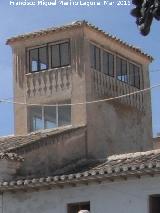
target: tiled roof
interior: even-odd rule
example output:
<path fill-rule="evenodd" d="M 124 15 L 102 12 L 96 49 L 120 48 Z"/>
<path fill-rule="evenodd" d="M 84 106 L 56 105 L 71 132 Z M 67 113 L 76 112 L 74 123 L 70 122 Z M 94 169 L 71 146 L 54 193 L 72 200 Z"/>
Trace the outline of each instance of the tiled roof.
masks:
<path fill-rule="evenodd" d="M 11 44 L 18 41 L 30 38 L 34 38 L 51 33 L 60 31 L 70 29 L 79 27 L 84 26 L 85 26 L 102 34 L 108 38 L 126 47 L 131 49 L 133 51 L 142 55 L 146 57 L 150 60 L 152 61 L 153 60 L 152 56 L 149 55 L 145 53 L 140 49 L 123 41 L 115 36 L 114 36 L 110 34 L 105 32 L 94 25 L 93 25 L 88 22 L 84 20 L 83 21 L 79 21 L 73 22 L 70 24 L 64 25 L 64 26 L 48 28 L 44 30 L 42 30 L 35 32 L 25 34 L 9 38 L 6 42 L 6 44 Z"/>
<path fill-rule="evenodd" d="M 20 156 L 15 153 L 0 153 L 0 159 L 5 159 L 13 161 L 24 161 L 24 158 Z"/>
<path fill-rule="evenodd" d="M 154 150 L 145 152 L 141 152 L 119 155 L 115 155 L 107 158 L 105 162 L 101 163 L 97 166 L 85 171 L 76 173 L 72 173 L 67 175 L 63 175 L 50 177 L 46 177 L 29 179 L 24 179 L 8 182 L 0 182 L 0 191 L 7 190 L 14 190 L 28 188 L 46 187 L 51 187 L 56 186 L 61 187 L 65 185 L 69 185 L 74 186 L 78 183 L 83 183 L 85 184 L 93 181 L 100 182 L 106 180 L 112 181 L 116 178 L 122 178 L 125 180 L 131 176 L 138 177 L 138 178 L 144 175 L 148 175 L 153 176 L 160 173 L 160 149 Z"/>
<path fill-rule="evenodd" d="M 0 137 L 0 152 L 14 152 L 14 150 L 19 148 L 22 147 L 27 146 L 31 144 L 35 143 L 38 141 L 42 140 L 46 138 L 53 137 L 60 135 L 62 135 L 66 133 L 71 133 L 69 132 L 75 131 L 81 128 L 86 127 L 84 126 L 80 126 L 74 127 L 70 126 L 67 126 L 63 127 L 55 129 L 42 130 L 40 131 L 31 133 L 27 135 L 21 136 L 16 136 Z"/>

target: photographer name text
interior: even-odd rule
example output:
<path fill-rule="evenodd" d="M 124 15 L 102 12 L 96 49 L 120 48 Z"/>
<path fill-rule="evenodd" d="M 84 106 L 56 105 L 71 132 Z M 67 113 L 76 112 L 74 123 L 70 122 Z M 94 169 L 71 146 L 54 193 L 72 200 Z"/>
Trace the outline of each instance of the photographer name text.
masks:
<path fill-rule="evenodd" d="M 130 6 L 131 4 L 129 0 L 119 0 L 111 1 L 107 0 L 101 1 L 85 1 L 81 0 L 77 1 L 69 0 L 57 0 L 47 1 L 43 0 L 33 1 L 25 0 L 21 1 L 11 0 L 9 1 L 9 5 L 14 7 L 21 6 L 21 7 L 28 6 L 47 6 L 45 7 L 52 6 L 80 6 L 87 7 L 104 6 Z"/>

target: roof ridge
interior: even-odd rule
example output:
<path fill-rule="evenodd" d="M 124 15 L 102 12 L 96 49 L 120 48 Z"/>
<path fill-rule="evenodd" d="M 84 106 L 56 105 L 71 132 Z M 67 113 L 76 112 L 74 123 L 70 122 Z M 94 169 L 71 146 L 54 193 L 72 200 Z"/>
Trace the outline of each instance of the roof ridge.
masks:
<path fill-rule="evenodd" d="M 152 150 L 140 152 L 126 153 L 124 154 L 112 155 L 107 158 L 108 161 L 122 160 L 125 159 L 133 158 L 142 156 L 146 156 L 154 154 L 160 154 L 160 149 L 154 149 L 156 150 Z"/>

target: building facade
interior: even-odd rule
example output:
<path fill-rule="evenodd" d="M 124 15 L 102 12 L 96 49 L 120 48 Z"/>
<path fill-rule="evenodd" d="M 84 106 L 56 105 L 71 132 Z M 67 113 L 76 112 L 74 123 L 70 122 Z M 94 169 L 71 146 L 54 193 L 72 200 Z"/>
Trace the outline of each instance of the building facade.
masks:
<path fill-rule="evenodd" d="M 81 210 L 87 210 L 93 213 L 119 212 L 123 213 L 127 212 L 156 213 L 160 211 L 160 192 L 159 188 L 160 156 L 160 150 L 151 150 L 153 147 L 152 138 L 150 92 L 142 92 L 144 88 L 149 88 L 149 78 L 148 67 L 153 58 L 139 49 L 124 42 L 106 33 L 85 21 L 79 21 L 62 27 L 52 28 L 11 38 L 6 41 L 12 47 L 14 67 L 15 135 L 0 138 L 0 213 L 15 213 L 19 212 L 28 213 L 44 212 L 49 213 L 77 213 Z"/>
<path fill-rule="evenodd" d="M 39 130 L 53 128 L 58 128 L 65 125 L 70 125 L 74 127 L 81 125 L 86 125 L 86 146 L 85 151 L 88 157 L 95 158 L 103 158 L 108 154 L 121 153 L 135 151 L 143 151 L 152 148 L 151 138 L 152 134 L 151 129 L 151 112 L 150 93 L 138 92 L 143 89 L 149 87 L 149 80 L 148 65 L 152 61 L 152 57 L 144 53 L 140 50 L 104 32 L 92 25 L 84 21 L 79 21 L 62 27 L 49 29 L 11 38 L 6 43 L 12 46 L 14 66 L 14 90 L 15 102 L 27 103 L 25 104 L 15 104 L 15 135 L 24 135 Z M 138 93 L 113 100 L 99 101 L 105 99 L 112 98 L 134 92 Z"/>
<path fill-rule="evenodd" d="M 64 175 L 34 178 L 14 179 L 13 178 L 10 181 L 1 181 L 0 189 L 1 193 L 0 198 L 0 213 L 14 213 L 18 212 L 29 213 L 40 213 L 44 212 L 49 213 L 78 213 L 79 210 L 88 210 L 92 213 L 96 213 L 99 212 L 104 213 L 108 212 L 113 213 L 117 211 L 121 213 L 129 212 L 156 213 L 160 211 L 160 178 L 159 174 L 160 168 L 159 158 L 160 154 L 160 150 L 148 151 L 150 152 L 133 153 L 122 155 L 117 155 L 111 156 L 103 163 L 82 172 L 66 174 Z M 6 162 L 17 161 L 17 157 L 11 160 L 11 156 L 7 158 Z M 2 171 L 0 174 L 0 179 L 2 180 Z M 1 158 L 0 163 L 3 162 Z"/>

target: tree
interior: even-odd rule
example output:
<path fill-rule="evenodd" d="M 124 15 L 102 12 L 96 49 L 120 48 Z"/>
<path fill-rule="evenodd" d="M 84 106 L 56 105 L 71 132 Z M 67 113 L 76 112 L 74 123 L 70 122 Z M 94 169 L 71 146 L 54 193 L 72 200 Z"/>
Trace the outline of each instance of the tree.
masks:
<path fill-rule="evenodd" d="M 154 18 L 159 21 L 160 19 L 160 0 L 132 0 L 132 4 L 136 5 L 135 6 L 135 8 L 131 10 L 131 15 L 135 17 L 136 17 L 136 24 L 137 24 L 142 35 L 145 36 L 149 34 L 151 25 Z"/>

